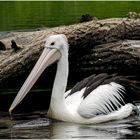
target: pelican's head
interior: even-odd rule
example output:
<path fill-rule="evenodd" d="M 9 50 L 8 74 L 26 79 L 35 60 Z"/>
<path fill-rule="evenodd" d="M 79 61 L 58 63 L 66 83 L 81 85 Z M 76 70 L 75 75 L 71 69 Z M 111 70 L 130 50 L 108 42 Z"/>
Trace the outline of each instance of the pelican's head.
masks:
<path fill-rule="evenodd" d="M 59 34 L 57 35 L 52 35 L 47 38 L 45 43 L 45 47 L 41 55 L 36 64 L 31 72 L 23 85 L 18 93 L 11 106 L 9 110 L 10 113 L 18 104 L 19 104 L 29 91 L 37 80 L 44 70 L 51 64 L 60 59 L 63 54 L 68 54 L 68 42 L 66 36 L 63 34 Z"/>
<path fill-rule="evenodd" d="M 52 49 L 56 49 L 60 51 L 61 54 L 63 50 L 64 51 L 68 51 L 69 47 L 68 49 L 68 41 L 65 35 L 63 34 L 60 34 L 56 35 L 52 35 L 47 38 L 45 43 L 45 47 L 48 48 Z"/>

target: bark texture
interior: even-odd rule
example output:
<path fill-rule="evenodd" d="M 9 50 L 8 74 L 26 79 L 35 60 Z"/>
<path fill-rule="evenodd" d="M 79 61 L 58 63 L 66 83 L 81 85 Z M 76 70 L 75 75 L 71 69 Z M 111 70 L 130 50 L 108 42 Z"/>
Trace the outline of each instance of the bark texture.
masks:
<path fill-rule="evenodd" d="M 30 71 L 33 67 L 43 49 L 45 40 L 47 36 L 54 34 L 64 34 L 67 36 L 70 46 L 70 55 L 69 59 L 70 63 L 70 74 L 69 78 L 70 84 L 74 84 L 71 81 L 75 82 L 91 74 L 104 72 L 111 73 L 118 73 L 128 75 L 136 75 L 139 79 L 140 61 L 140 42 L 134 40 L 140 40 L 140 19 L 116 18 L 112 19 L 98 20 L 93 20 L 89 22 L 81 23 L 73 25 L 46 29 L 40 31 L 26 32 L 13 32 L 0 36 L 0 44 L 4 45 L 6 49 L 0 51 L 0 87 L 2 88 L 11 86 L 11 87 L 15 86 L 19 87 L 23 82 Z M 47 76 L 49 81 L 53 81 L 52 79 L 55 70 L 53 68 L 49 68 Z M 21 49 L 15 50 L 11 47 L 13 40 L 16 44 L 16 48 L 17 47 Z M 43 84 L 42 82 L 46 77 L 45 71 L 43 75 L 39 81 Z"/>

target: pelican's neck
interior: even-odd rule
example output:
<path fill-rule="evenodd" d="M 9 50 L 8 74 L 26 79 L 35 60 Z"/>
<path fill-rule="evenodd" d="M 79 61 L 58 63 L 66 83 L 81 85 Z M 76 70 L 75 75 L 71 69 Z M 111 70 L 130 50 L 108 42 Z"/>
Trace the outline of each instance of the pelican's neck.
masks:
<path fill-rule="evenodd" d="M 59 117 L 60 119 L 61 114 L 66 114 L 68 113 L 65 105 L 64 98 L 64 94 L 66 89 L 68 74 L 69 67 L 68 64 L 68 52 L 64 52 L 66 53 L 63 53 L 57 65 L 57 70 L 55 79 L 53 87 L 51 100 L 50 107 L 48 113 L 49 117 L 54 118 L 58 119 L 57 118 Z"/>
<path fill-rule="evenodd" d="M 52 100 L 55 99 L 53 100 L 58 100 L 62 102 L 62 99 L 64 99 L 64 93 L 66 89 L 68 76 L 68 69 L 69 71 L 68 66 L 68 56 L 65 52 L 61 57 L 58 63 L 57 64 L 57 70 L 55 79 L 52 92 Z"/>

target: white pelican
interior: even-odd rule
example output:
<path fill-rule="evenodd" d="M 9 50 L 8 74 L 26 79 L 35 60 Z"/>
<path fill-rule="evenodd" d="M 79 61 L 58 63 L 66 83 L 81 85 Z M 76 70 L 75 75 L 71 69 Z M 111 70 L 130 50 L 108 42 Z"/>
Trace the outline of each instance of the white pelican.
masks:
<path fill-rule="evenodd" d="M 28 77 L 14 100 L 9 110 L 10 113 L 21 101 L 29 91 L 37 80 L 43 71 L 51 64 L 58 60 L 57 65 L 57 70 L 52 92 L 51 100 L 50 105 L 48 112 L 48 117 L 59 120 L 64 121 L 84 124 L 99 123 L 114 120 L 125 118 L 129 116 L 137 108 L 132 102 L 140 99 L 136 92 L 137 88 L 134 84 L 135 81 L 129 80 L 122 76 L 118 76 L 114 74 L 110 75 L 106 74 L 93 75 L 85 79 L 77 84 L 69 91 L 65 92 L 66 88 L 69 68 L 68 57 L 68 52 L 69 48 L 68 41 L 65 35 L 61 34 L 57 34 L 59 35 L 55 35 L 49 36 L 46 40 L 45 47 L 39 59 Z M 126 77 L 129 78 L 131 77 Z"/>

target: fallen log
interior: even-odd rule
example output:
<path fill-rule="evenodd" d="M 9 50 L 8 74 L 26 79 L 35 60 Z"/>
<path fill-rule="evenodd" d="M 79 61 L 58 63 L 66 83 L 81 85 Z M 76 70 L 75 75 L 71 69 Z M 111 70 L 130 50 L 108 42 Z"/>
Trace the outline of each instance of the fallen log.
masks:
<path fill-rule="evenodd" d="M 136 46 L 134 42 L 123 41 L 127 39 L 136 40 L 140 40 L 140 19 L 116 18 L 115 19 L 95 20 L 88 22 L 67 26 L 45 29 L 40 31 L 26 32 L 12 32 L 3 36 L 0 36 L 0 42 L 5 45 L 6 50 L 0 50 L 0 88 L 8 87 L 21 86 L 32 68 L 37 60 L 43 48 L 46 37 L 53 34 L 64 34 L 67 36 L 70 46 L 70 74 L 69 78 L 70 84 L 81 79 L 90 74 L 103 72 L 124 74 L 135 75 L 139 78 L 140 60 L 140 47 Z M 53 80 L 54 69 L 50 68 L 47 75 L 48 83 L 44 82 L 46 75 L 45 71 L 39 82 L 41 86 L 44 83 L 49 85 Z M 14 41 L 16 45 L 20 49 L 16 51 L 11 48 L 12 42 L 10 41 Z M 74 74 L 76 73 L 76 79 Z"/>
<path fill-rule="evenodd" d="M 104 44 L 96 46 L 92 49 L 91 49 L 89 53 L 84 55 L 78 60 L 80 65 L 80 70 L 82 74 L 83 71 L 83 75 L 86 72 L 85 78 L 87 75 L 88 77 L 87 72 L 90 76 L 93 72 L 96 73 L 100 73 L 104 72 L 109 73 L 118 73 L 122 75 L 135 75 L 137 80 L 140 80 L 140 72 L 139 74 L 140 68 L 140 41 L 136 40 L 119 40 L 121 41 L 110 43 Z M 79 64 L 77 63 L 77 61 L 75 65 Z"/>

